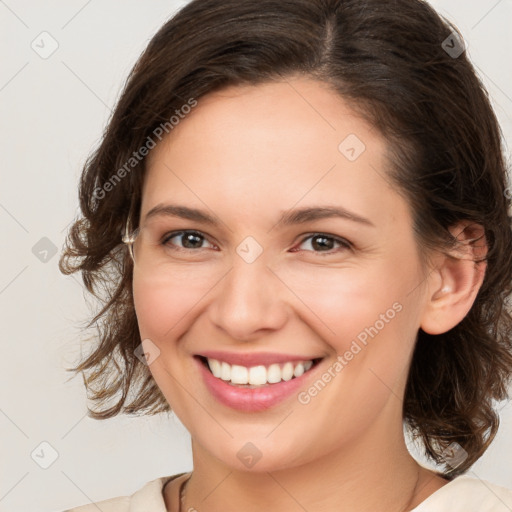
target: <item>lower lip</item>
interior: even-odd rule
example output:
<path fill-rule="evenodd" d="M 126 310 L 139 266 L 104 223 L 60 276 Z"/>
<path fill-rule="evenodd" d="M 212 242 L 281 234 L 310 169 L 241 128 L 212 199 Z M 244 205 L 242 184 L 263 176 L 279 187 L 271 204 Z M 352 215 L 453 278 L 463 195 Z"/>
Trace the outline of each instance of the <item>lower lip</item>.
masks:
<path fill-rule="evenodd" d="M 247 388 L 234 386 L 221 379 L 217 378 L 209 371 L 198 357 L 194 357 L 202 376 L 206 386 L 212 395 L 221 403 L 231 408 L 247 412 L 253 412 L 262 411 L 270 408 L 289 397 L 303 387 L 306 381 L 315 370 L 318 364 L 300 376 L 289 380 L 256 388 Z"/>

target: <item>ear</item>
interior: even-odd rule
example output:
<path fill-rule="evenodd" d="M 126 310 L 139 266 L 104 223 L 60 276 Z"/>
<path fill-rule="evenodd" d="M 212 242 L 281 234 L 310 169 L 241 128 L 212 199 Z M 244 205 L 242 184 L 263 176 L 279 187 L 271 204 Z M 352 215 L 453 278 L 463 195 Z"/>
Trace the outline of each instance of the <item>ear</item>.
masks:
<path fill-rule="evenodd" d="M 473 304 L 484 279 L 487 264 L 485 260 L 488 249 L 484 228 L 480 225 L 465 221 L 450 227 L 451 234 L 457 238 L 457 245 L 447 254 L 438 253 L 432 258 L 433 268 L 427 279 L 427 295 L 420 326 L 422 330 L 430 334 L 440 334 L 446 332 L 457 325 L 467 315 Z"/>

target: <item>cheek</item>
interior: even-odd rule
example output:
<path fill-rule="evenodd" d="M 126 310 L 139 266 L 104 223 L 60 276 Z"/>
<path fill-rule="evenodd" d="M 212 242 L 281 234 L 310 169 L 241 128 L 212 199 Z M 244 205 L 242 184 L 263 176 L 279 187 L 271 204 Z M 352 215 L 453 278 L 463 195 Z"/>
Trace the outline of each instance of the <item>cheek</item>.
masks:
<path fill-rule="evenodd" d="M 308 279 L 290 273 L 287 279 L 295 284 L 294 291 L 303 303 L 301 307 L 306 322 L 313 327 L 338 355 L 346 354 L 352 367 L 375 364 L 377 358 L 390 370 L 406 364 L 409 352 L 413 345 L 418 325 L 418 305 L 417 294 L 411 293 L 421 279 L 416 260 L 410 251 L 405 251 L 393 258 L 389 257 L 370 264 L 343 268 L 317 269 L 311 272 Z"/>
<path fill-rule="evenodd" d="M 190 280 L 184 279 L 178 279 L 169 280 L 144 277 L 134 272 L 133 283 L 133 291 L 134 303 L 141 340 L 149 339 L 157 346 L 162 357 L 157 357 L 149 367 L 152 376 L 173 411 L 180 417 L 187 417 L 188 392 L 194 392 L 190 385 L 185 392 L 182 385 L 177 385 L 176 380 L 170 377 L 175 371 L 171 362 L 179 356 L 178 350 L 179 344 L 174 340 L 178 340 L 190 325 L 187 315 L 192 312 L 195 306 L 200 307 L 200 300 L 205 294 L 204 286 L 192 286 Z"/>
<path fill-rule="evenodd" d="M 401 302 L 400 283 L 382 269 L 368 267 L 362 268 L 342 268 L 318 269 L 311 271 L 309 279 L 289 276 L 288 282 L 293 283 L 291 287 L 303 303 L 301 307 L 305 315 L 308 315 L 308 322 L 319 326 L 322 336 L 339 352 L 347 349 L 350 341 L 354 339 L 367 328 L 377 323 L 377 328 L 382 329 L 382 324 L 395 318 Z"/>
<path fill-rule="evenodd" d="M 200 307 L 200 299 L 207 293 L 208 289 L 205 285 L 206 280 L 191 280 L 184 276 L 179 279 L 150 279 L 134 274 L 133 287 L 134 303 L 142 339 L 147 337 L 163 341 L 168 336 L 177 337 L 181 331 L 181 324 L 186 324 L 187 314 L 192 312 L 195 306 Z"/>

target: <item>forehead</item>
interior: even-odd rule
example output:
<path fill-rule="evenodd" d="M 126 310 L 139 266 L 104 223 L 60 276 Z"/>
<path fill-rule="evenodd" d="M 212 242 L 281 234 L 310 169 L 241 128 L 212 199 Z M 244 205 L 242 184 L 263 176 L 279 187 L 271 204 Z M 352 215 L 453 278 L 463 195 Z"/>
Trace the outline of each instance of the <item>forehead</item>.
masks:
<path fill-rule="evenodd" d="M 374 128 L 356 114 L 345 101 L 325 84 L 308 79 L 291 79 L 287 81 L 267 83 L 255 86 L 232 86 L 200 98 L 194 110 L 183 117 L 164 140 L 148 155 L 141 215 L 157 204 L 179 200 L 204 208 L 210 204 L 215 205 L 215 214 L 222 217 L 221 212 L 243 218 L 275 216 L 275 209 L 283 210 L 312 203 L 337 204 L 367 217 L 375 209 L 394 215 L 402 200 L 389 184 L 385 174 L 387 169 L 386 142 Z"/>
<path fill-rule="evenodd" d="M 244 147 L 236 147 L 238 156 L 245 161 L 262 154 L 272 152 L 274 157 L 279 153 L 289 161 L 291 147 L 297 155 L 298 146 L 303 143 L 297 157 L 301 159 L 304 153 L 314 154 L 314 150 L 327 149 L 330 154 L 337 158 L 339 151 L 338 144 L 348 135 L 359 136 L 360 142 L 378 149 L 383 149 L 384 143 L 377 132 L 367 123 L 335 92 L 325 83 L 306 78 L 296 78 L 284 81 L 270 82 L 257 85 L 230 86 L 200 98 L 197 106 L 188 114 L 183 116 L 156 150 L 149 155 L 149 163 L 170 144 L 174 146 L 194 140 L 196 146 L 208 147 L 229 146 L 234 149 L 237 141 L 244 141 Z M 306 144 L 314 140 L 315 144 Z"/>

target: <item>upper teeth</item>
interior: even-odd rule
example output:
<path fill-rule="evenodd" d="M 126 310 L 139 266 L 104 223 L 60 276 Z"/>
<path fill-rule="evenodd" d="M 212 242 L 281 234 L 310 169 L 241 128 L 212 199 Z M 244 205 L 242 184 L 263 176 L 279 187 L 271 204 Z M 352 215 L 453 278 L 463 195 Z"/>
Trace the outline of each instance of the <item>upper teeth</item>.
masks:
<path fill-rule="evenodd" d="M 283 380 L 288 381 L 294 377 L 298 377 L 311 368 L 313 361 L 301 361 L 297 363 L 287 362 L 282 365 L 278 364 L 272 364 L 267 367 L 261 365 L 248 368 L 248 367 L 237 365 L 231 365 L 223 361 L 222 362 L 215 359 L 207 358 L 209 367 L 214 376 L 223 380 L 229 381 L 233 384 L 263 385 L 267 383 L 277 383 Z"/>

